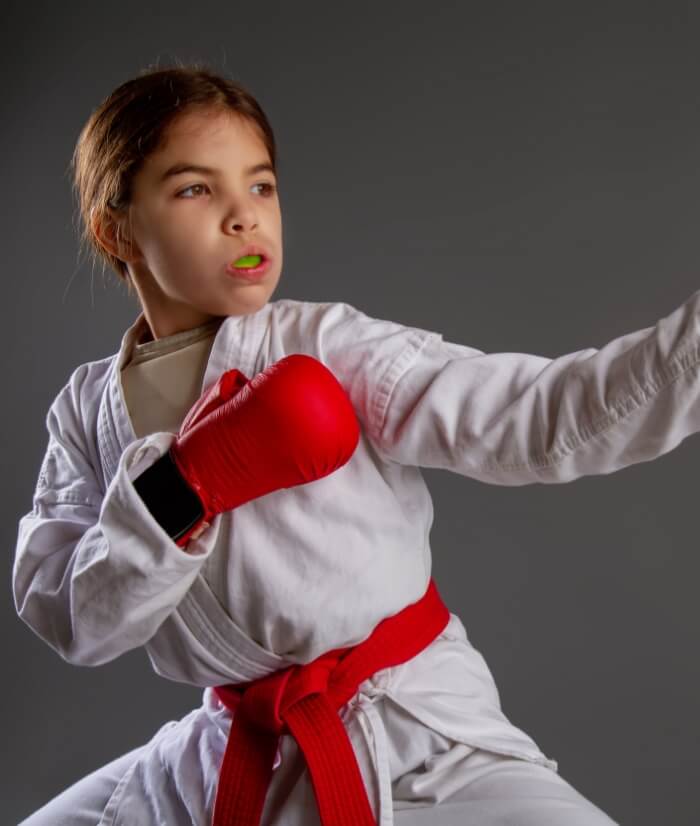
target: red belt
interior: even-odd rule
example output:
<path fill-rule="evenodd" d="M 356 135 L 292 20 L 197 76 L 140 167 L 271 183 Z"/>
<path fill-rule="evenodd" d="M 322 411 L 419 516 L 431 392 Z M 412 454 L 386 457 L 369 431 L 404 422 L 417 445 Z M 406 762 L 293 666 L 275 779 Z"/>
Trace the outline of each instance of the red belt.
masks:
<path fill-rule="evenodd" d="M 218 686 L 213 688 L 221 702 L 235 712 L 219 776 L 212 826 L 259 826 L 280 735 L 289 733 L 295 738 L 306 760 L 323 826 L 376 826 L 358 763 L 345 727 L 337 712 L 353 697 L 361 683 L 377 671 L 408 661 L 429 645 L 444 629 L 451 617 L 431 578 L 426 594 L 417 602 L 380 622 L 366 640 L 358 645 L 327 652 L 308 664 L 292 666 L 251 682 Z"/>

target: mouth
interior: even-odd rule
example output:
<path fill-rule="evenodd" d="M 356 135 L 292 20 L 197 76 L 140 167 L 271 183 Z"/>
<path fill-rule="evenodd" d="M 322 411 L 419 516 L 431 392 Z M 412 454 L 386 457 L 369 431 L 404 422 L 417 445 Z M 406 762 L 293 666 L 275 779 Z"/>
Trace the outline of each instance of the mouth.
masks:
<path fill-rule="evenodd" d="M 245 244 L 238 252 L 236 259 L 231 262 L 233 266 L 244 268 L 257 266 L 265 259 L 269 258 L 264 248 L 257 244 Z"/>
<path fill-rule="evenodd" d="M 229 274 L 246 278 L 252 280 L 260 277 L 265 274 L 269 268 L 271 260 L 263 254 L 250 255 L 242 256 L 227 265 L 226 269 Z"/>
<path fill-rule="evenodd" d="M 260 265 L 264 259 L 264 255 L 255 254 L 257 255 L 246 255 L 242 256 L 233 262 L 232 266 L 239 268 L 254 268 Z"/>

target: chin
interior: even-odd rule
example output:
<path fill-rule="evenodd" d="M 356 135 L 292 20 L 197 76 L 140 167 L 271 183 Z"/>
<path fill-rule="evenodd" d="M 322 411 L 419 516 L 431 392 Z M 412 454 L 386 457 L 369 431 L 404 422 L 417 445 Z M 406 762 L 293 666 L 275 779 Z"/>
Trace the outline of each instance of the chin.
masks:
<path fill-rule="evenodd" d="M 260 310 L 268 303 L 269 297 L 252 296 L 247 300 L 241 300 L 239 299 L 231 303 L 231 308 L 228 314 L 231 315 L 238 315 L 255 313 Z"/>

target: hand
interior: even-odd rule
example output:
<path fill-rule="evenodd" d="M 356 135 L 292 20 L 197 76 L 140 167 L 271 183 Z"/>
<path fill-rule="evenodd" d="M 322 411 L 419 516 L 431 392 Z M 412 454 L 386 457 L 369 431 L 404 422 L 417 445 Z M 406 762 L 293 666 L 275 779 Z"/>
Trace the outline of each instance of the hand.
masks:
<path fill-rule="evenodd" d="M 346 463 L 353 454 L 359 440 L 359 426 L 352 404 L 335 376 L 318 359 L 302 354 L 292 354 L 269 366 L 250 381 L 238 370 L 227 371 L 195 404 L 187 415 L 170 449 L 170 454 L 182 477 L 199 498 L 205 514 L 177 543 L 183 545 L 217 514 L 273 491 L 306 483 L 328 475 Z"/>

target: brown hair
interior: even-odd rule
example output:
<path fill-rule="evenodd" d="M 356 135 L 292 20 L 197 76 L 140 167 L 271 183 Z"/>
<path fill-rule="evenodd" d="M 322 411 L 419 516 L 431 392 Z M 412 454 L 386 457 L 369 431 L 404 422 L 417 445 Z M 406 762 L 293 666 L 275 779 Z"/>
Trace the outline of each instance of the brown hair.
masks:
<path fill-rule="evenodd" d="M 260 104 L 241 84 L 218 73 L 202 62 L 180 65 L 145 68 L 138 76 L 123 83 L 94 109 L 79 135 L 71 161 L 73 188 L 82 222 L 81 247 L 87 246 L 93 254 L 93 258 L 109 265 L 127 285 L 130 292 L 132 287 L 126 264 L 103 247 L 93 230 L 91 220 L 95 215 L 101 219 L 108 216 L 108 208 L 117 213 L 128 213 L 131 200 L 132 181 L 147 157 L 159 148 L 165 140 L 167 128 L 179 117 L 196 110 L 211 112 L 229 112 L 238 114 L 256 125 L 269 154 L 273 169 L 277 172 L 276 144 L 272 128 Z"/>

